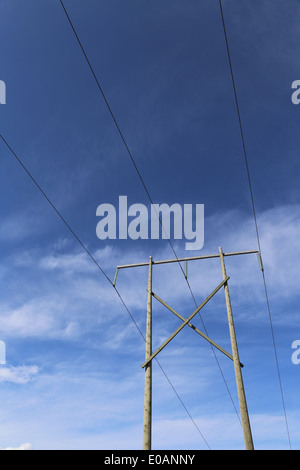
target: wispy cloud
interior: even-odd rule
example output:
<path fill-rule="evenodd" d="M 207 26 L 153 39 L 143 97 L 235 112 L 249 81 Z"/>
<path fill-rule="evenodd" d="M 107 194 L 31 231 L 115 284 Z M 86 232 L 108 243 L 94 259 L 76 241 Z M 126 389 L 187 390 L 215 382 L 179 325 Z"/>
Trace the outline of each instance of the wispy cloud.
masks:
<path fill-rule="evenodd" d="M 22 444 L 18 447 L 12 447 L 0 448 L 0 450 L 11 450 L 15 451 L 22 450 L 33 450 L 32 447 L 33 446 L 29 443 L 25 443 L 23 444 Z"/>
<path fill-rule="evenodd" d="M 51 248 L 49 253 L 25 252 L 23 259 L 23 267 L 22 289 L 18 291 L 17 303 L 15 298 L 3 298 L 1 308 L 2 330 L 5 334 L 21 336 L 71 338 L 100 324 L 107 319 L 107 310 L 111 319 L 120 320 L 123 332 L 126 324 L 121 319 L 129 320 L 113 289 L 84 252 L 68 248 L 62 253 Z M 272 209 L 258 215 L 265 271 L 271 298 L 281 300 L 297 293 L 299 289 L 297 245 L 300 228 L 300 205 L 290 205 Z M 211 234 L 201 253 L 216 253 L 220 244 L 219 235 L 221 227 L 226 236 L 222 241 L 224 251 L 255 249 L 256 243 L 252 219 L 238 216 L 234 211 L 209 217 L 206 222 Z M 256 255 L 247 255 L 240 257 L 226 259 L 227 269 L 230 276 L 230 286 L 234 293 L 236 300 L 251 299 L 256 302 L 264 302 L 261 273 Z M 155 268 L 153 290 L 176 309 L 187 302 L 190 296 L 181 271 L 176 264 Z M 133 270 L 122 270 L 119 274 L 117 286 L 128 307 L 133 310 L 135 316 L 145 307 L 146 297 L 147 268 L 137 268 Z M 199 302 L 206 295 L 221 281 L 221 272 L 218 260 L 189 262 L 189 280 Z M 149 253 L 139 245 L 138 250 L 124 252 L 116 247 L 107 245 L 93 254 L 103 267 L 113 274 L 117 264 L 147 260 Z M 170 253 L 169 247 L 165 245 L 155 252 L 155 259 L 174 257 Z M 12 268 L 11 263 L 4 266 L 8 273 Z M 123 336 L 125 341 L 126 335 L 119 334 L 117 343 Z M 26 268 L 30 274 L 26 281 Z M 19 266 L 19 257 L 14 261 Z M 82 310 L 87 311 L 83 317 Z M 120 314 L 121 309 L 125 315 Z"/>
<path fill-rule="evenodd" d="M 1 306 L 1 320 L 3 325 L 2 332 L 5 336 L 26 337 L 62 337 L 66 338 L 76 331 L 75 324 L 72 318 L 66 319 L 64 315 L 60 317 L 61 312 L 64 311 L 63 305 L 59 301 L 57 296 L 45 297 L 39 298 L 37 297 L 27 301 L 17 308 L 5 306 Z"/>
<path fill-rule="evenodd" d="M 22 366 L 12 367 L 13 366 L 7 367 L 0 367 L 0 383 L 5 382 L 11 382 L 17 384 L 26 384 L 34 377 L 39 373 L 39 366 L 26 366 Z"/>
<path fill-rule="evenodd" d="M 27 212 L 20 214 L 21 213 L 11 214 L 1 221 L 0 228 L 0 240 L 6 242 L 18 242 L 23 241 L 34 235 L 39 235 L 45 232 L 46 228 L 45 223 L 41 224 L 41 214 L 36 213 L 33 211 L 27 211 Z"/>

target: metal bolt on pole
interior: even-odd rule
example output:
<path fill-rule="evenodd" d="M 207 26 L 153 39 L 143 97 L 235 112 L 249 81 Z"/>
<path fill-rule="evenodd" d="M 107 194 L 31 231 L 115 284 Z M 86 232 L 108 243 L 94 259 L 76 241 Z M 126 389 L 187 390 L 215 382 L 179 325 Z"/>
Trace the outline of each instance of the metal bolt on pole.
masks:
<path fill-rule="evenodd" d="M 152 432 L 151 428 L 152 420 L 152 361 L 150 361 L 145 368 L 145 377 L 144 400 L 144 412 L 143 435 L 143 450 L 151 450 L 151 442 Z M 149 258 L 148 290 L 147 307 L 146 332 L 146 361 L 152 354 L 152 262 L 153 264 L 151 255 Z"/>
<path fill-rule="evenodd" d="M 242 424 L 244 436 L 245 446 L 246 450 L 254 450 L 254 448 L 248 412 L 245 393 L 240 363 L 237 343 L 233 318 L 229 293 L 228 283 L 226 282 L 224 285 L 226 304 L 228 317 L 228 321 L 231 341 L 232 350 L 238 395 L 241 417 Z M 219 249 L 223 279 L 227 277 L 223 253 L 221 246 Z"/>

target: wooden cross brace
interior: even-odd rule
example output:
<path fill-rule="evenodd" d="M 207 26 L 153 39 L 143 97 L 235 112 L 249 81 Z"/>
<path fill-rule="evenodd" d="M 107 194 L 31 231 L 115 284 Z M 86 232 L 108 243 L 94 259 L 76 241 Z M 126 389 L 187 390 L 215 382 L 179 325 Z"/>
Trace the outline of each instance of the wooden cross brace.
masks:
<path fill-rule="evenodd" d="M 190 322 L 192 319 L 216 293 L 229 279 L 231 277 L 227 276 L 201 304 L 190 316 L 186 319 L 178 313 L 167 304 L 155 294 L 152 291 L 152 296 L 155 298 L 179 318 L 183 321 L 182 325 L 176 329 L 176 330 L 156 351 L 143 363 L 141 367 L 144 368 L 178 333 L 187 325 L 190 327 L 209 342 L 223 353 L 233 361 L 233 356 L 218 345 L 206 335 L 203 333 L 192 324 Z M 244 364 L 240 364 L 242 368 Z"/>

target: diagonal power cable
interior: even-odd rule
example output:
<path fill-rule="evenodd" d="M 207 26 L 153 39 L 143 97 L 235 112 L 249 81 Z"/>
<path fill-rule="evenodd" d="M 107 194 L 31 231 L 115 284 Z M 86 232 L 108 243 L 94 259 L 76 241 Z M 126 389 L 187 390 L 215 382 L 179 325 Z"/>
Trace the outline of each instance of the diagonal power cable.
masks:
<path fill-rule="evenodd" d="M 11 153 L 27 174 L 31 180 L 46 200 L 63 223 L 71 233 L 76 240 L 96 266 L 101 272 L 109 283 L 114 289 L 124 307 L 138 331 L 145 343 L 146 340 L 142 332 L 133 316 L 120 293 L 109 277 L 100 265 L 99 263 L 87 248 L 69 224 L 36 180 L 16 153 L 1 134 L 0 135 L 1 139 Z M 155 358 L 158 365 L 186 412 L 200 435 L 209 449 L 211 448 L 190 413 L 165 371 L 159 361 Z"/>
<path fill-rule="evenodd" d="M 230 72 L 232 82 L 238 120 L 242 143 L 244 157 L 248 181 L 252 208 L 257 240 L 259 251 L 262 259 L 260 238 L 259 233 L 253 192 L 250 172 L 243 129 L 235 82 L 228 39 L 222 4 L 221 0 L 219 0 L 219 4 L 225 40 Z M 287 434 L 290 448 L 291 450 L 291 443 L 288 423 L 284 397 L 281 376 L 280 371 L 275 337 L 271 312 L 268 293 L 266 280 L 263 268 L 262 271 L 263 281 L 268 313 L 273 344 L 275 358 L 280 390 L 284 415 L 285 419 Z"/>
<path fill-rule="evenodd" d="M 96 83 L 98 89 L 106 105 L 122 141 L 139 178 L 149 200 L 153 204 L 153 201 L 149 191 L 130 149 L 118 123 L 116 118 L 108 101 L 91 63 L 80 39 L 73 23 L 64 4 L 63 0 L 59 0 L 69 23 L 88 66 Z M 190 284 L 184 272 L 184 270 L 179 260 L 173 245 L 164 228 L 161 218 L 157 212 L 155 206 L 153 205 L 154 209 L 159 220 L 160 225 L 167 236 L 167 239 L 175 257 L 178 261 L 178 264 L 184 277 L 193 300 L 196 306 L 198 306 Z M 240 423 L 241 421 L 236 407 L 224 375 L 215 351 L 212 345 L 210 345 L 215 359 L 229 396 Z M 199 316 L 206 334 L 208 335 L 207 330 L 200 312 L 199 311 Z"/>

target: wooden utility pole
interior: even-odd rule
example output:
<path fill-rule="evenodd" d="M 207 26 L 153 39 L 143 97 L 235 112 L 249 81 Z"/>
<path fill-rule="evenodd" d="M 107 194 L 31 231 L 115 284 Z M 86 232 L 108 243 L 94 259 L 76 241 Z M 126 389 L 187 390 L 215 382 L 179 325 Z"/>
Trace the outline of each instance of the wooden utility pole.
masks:
<path fill-rule="evenodd" d="M 152 420 L 152 359 L 145 368 L 145 377 L 144 400 L 144 413 L 143 436 L 143 450 L 151 450 L 151 442 L 152 432 L 151 428 Z M 146 353 L 145 355 L 146 361 L 151 357 L 152 353 L 152 258 L 150 255 L 149 260 L 148 287 L 147 309 L 146 328 Z"/>
<path fill-rule="evenodd" d="M 218 253 L 209 255 L 201 255 L 193 257 L 154 261 L 150 255 L 148 263 L 146 262 L 117 266 L 115 277 L 113 284 L 115 286 L 119 269 L 148 266 L 148 288 L 147 307 L 146 330 L 146 345 L 145 360 L 142 366 L 145 370 L 144 407 L 143 436 L 143 450 L 151 450 L 152 400 L 152 360 L 160 353 L 185 326 L 188 326 L 233 361 L 238 393 L 243 431 L 246 450 L 254 450 L 247 405 L 241 370 L 244 365 L 240 362 L 235 332 L 228 285 L 229 276 L 227 276 L 225 266 L 224 257 L 250 254 L 256 253 L 260 260 L 260 254 L 258 250 L 253 250 L 223 253 L 221 246 Z M 200 305 L 194 311 L 191 315 L 186 318 L 179 314 L 152 291 L 152 265 L 181 262 L 185 262 L 218 257 L 220 258 L 223 277 L 222 281 Z M 231 355 L 191 323 L 192 319 L 223 286 L 224 287 L 232 351 Z M 152 349 L 152 296 L 160 302 L 174 314 L 184 322 L 176 330 L 153 354 Z M 185 268 L 185 276 L 187 279 L 187 265 Z"/>
<path fill-rule="evenodd" d="M 233 360 L 238 394 L 238 396 L 241 416 L 245 445 L 246 450 L 254 450 L 251 430 L 247 406 L 242 374 L 240 363 L 237 343 L 233 318 L 230 298 L 228 285 L 227 280 L 224 285 L 225 297 L 227 310 L 229 330 L 230 334 Z M 224 259 L 223 251 L 221 247 L 219 247 L 220 258 L 223 277 L 223 281 L 227 278 L 226 269 Z"/>

